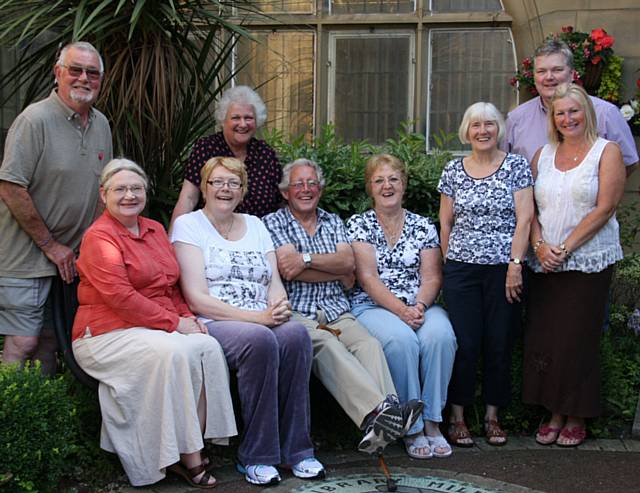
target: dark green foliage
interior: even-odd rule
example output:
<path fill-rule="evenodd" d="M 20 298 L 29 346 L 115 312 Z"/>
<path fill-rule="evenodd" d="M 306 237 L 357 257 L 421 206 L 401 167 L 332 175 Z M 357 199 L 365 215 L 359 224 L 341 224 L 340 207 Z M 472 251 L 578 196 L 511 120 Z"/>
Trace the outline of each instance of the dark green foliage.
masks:
<path fill-rule="evenodd" d="M 68 397 L 68 383 L 63 377 L 49 378 L 41 375 L 39 364 L 20 369 L 15 365 L 0 365 L 0 478 L 4 476 L 9 481 L 1 487 L 6 492 L 57 491 L 58 480 L 73 467 L 72 457 L 78 451 L 77 444 L 78 431 L 77 420 L 77 403 Z"/>
<path fill-rule="evenodd" d="M 274 131 L 266 134 L 266 139 L 276 151 L 283 165 L 298 158 L 308 158 L 319 164 L 324 172 L 326 183 L 320 205 L 324 209 L 337 214 L 346 219 L 352 214 L 361 212 L 370 207 L 370 201 L 366 194 L 364 184 L 364 170 L 367 159 L 374 154 L 389 153 L 405 162 L 409 170 L 409 184 L 405 195 L 404 206 L 409 210 L 436 219 L 439 205 L 439 195 L 436 188 L 443 166 L 453 156 L 449 152 L 439 149 L 426 153 L 426 144 L 424 135 L 411 132 L 408 123 L 397 134 L 396 138 L 388 139 L 383 146 L 374 146 L 362 141 L 356 141 L 349 144 L 345 143 L 336 136 L 334 126 L 328 125 L 323 127 L 320 137 L 310 143 L 299 137 L 290 142 L 285 141 L 282 132 Z"/>

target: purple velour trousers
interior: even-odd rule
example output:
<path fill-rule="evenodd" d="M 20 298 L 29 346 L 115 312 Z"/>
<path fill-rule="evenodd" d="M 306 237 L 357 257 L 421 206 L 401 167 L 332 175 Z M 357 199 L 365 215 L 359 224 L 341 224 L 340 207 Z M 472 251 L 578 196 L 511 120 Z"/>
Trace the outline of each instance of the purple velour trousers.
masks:
<path fill-rule="evenodd" d="M 310 431 L 309 381 L 313 356 L 312 344 L 305 327 L 301 323 L 291 321 L 272 328 L 253 323 L 237 321 L 216 321 L 207 323 L 208 332 L 221 344 L 230 370 L 237 372 L 238 386 L 244 427 L 237 458 L 243 465 L 265 464 L 269 465 L 294 464 L 314 454 Z"/>

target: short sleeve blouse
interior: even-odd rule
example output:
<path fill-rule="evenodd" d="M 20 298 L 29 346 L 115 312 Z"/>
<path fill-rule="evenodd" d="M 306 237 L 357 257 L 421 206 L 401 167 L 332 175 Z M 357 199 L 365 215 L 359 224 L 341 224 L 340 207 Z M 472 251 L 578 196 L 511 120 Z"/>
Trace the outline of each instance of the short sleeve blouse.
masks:
<path fill-rule="evenodd" d="M 224 239 L 211 224 L 201 209 L 177 218 L 172 229 L 171 243 L 180 242 L 196 246 L 203 252 L 206 280 L 210 295 L 233 306 L 248 310 L 263 310 L 267 308 L 268 302 L 267 294 L 272 275 L 271 267 L 266 258 L 267 253 L 274 251 L 273 243 L 267 230 L 260 220 L 254 216 L 243 214 L 247 229 L 245 235 L 240 240 L 234 241 Z"/>
<path fill-rule="evenodd" d="M 436 228 L 429 219 L 408 211 L 406 213 L 404 225 L 400 237 L 393 248 L 389 248 L 382 229 L 374 210 L 369 210 L 361 214 L 354 215 L 346 222 L 350 241 L 358 241 L 371 244 L 375 248 L 378 275 L 387 288 L 398 298 L 407 304 L 415 304 L 416 296 L 421 283 L 420 274 L 420 267 L 421 263 L 420 254 L 423 250 L 440 247 Z M 360 286 L 356 285 L 352 293 L 351 300 L 352 305 L 363 304 L 376 304 Z"/>
<path fill-rule="evenodd" d="M 278 188 L 282 175 L 282 169 L 274 151 L 265 141 L 252 138 L 247 146 L 247 154 L 245 161 L 248 178 L 248 190 L 241 204 L 237 207 L 236 212 L 246 213 L 260 217 L 277 210 L 281 202 L 281 196 Z M 233 153 L 224 139 L 222 132 L 199 139 L 194 145 L 184 172 L 184 178 L 199 188 L 201 181 L 201 170 L 209 159 L 219 156 L 234 157 Z"/>
<path fill-rule="evenodd" d="M 499 167 L 492 175 L 482 178 L 474 178 L 466 173 L 463 163 L 463 158 L 457 158 L 446 164 L 438 185 L 438 191 L 454 200 L 454 223 L 449 239 L 447 259 L 457 261 L 476 264 L 492 265 L 509 263 L 512 239 L 515 232 L 516 224 L 514 193 L 533 185 L 533 179 L 528 161 L 523 156 L 508 153 Z"/>

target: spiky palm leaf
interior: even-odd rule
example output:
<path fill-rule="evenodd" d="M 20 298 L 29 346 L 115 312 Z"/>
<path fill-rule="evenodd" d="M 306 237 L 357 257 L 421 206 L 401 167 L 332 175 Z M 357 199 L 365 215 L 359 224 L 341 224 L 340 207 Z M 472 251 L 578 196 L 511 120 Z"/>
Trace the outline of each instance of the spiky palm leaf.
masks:
<path fill-rule="evenodd" d="M 0 45 L 19 47 L 17 63 L 0 83 L 0 87 L 10 96 L 20 88 L 25 94 L 25 105 L 46 94 L 52 86 L 51 66 L 60 47 L 72 40 L 85 40 L 94 44 L 104 58 L 106 69 L 101 95 L 97 105 L 107 116 L 112 125 L 115 154 L 128 157 L 141 164 L 149 174 L 151 182 L 150 216 L 166 220 L 181 180 L 182 163 L 195 139 L 212 130 L 214 123 L 211 115 L 213 103 L 232 75 L 229 62 L 233 48 L 240 36 L 250 36 L 237 21 L 239 16 L 260 15 L 251 1 L 187 0 L 0 0 Z M 236 22 L 229 21 L 232 7 Z"/>

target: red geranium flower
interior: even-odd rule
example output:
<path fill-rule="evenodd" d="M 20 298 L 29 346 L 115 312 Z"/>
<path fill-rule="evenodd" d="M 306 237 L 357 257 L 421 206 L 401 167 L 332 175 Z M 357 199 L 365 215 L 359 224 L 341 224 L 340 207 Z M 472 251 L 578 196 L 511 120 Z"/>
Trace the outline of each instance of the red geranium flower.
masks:
<path fill-rule="evenodd" d="M 573 32 L 573 27 L 571 26 L 564 26 L 561 28 L 562 32 L 569 33 Z"/>
<path fill-rule="evenodd" d="M 599 64 L 601 60 L 601 57 L 599 56 L 595 56 L 591 61 L 592 64 L 595 65 Z"/>
<path fill-rule="evenodd" d="M 607 35 L 601 39 L 599 44 L 604 48 L 608 48 L 612 46 L 614 44 L 615 40 L 613 36 L 611 36 Z"/>
<path fill-rule="evenodd" d="M 591 31 L 591 36 L 590 34 L 591 39 L 592 39 L 597 42 L 603 38 L 608 35 L 604 29 L 595 29 Z"/>

